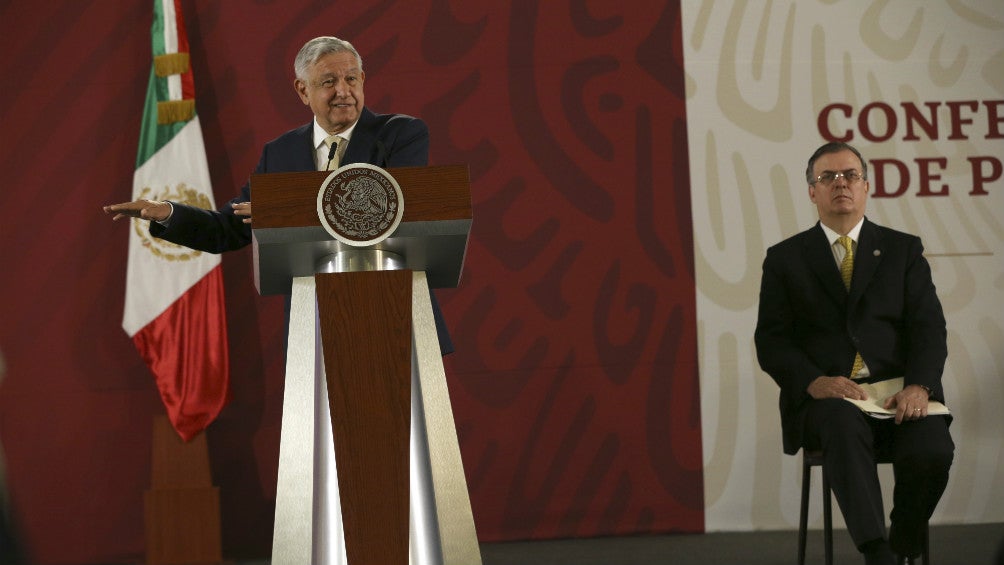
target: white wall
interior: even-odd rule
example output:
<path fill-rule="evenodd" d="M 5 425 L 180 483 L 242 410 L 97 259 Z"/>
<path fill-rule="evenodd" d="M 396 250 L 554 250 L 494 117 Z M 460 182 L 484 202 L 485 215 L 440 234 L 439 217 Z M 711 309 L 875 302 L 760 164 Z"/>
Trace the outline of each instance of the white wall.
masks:
<path fill-rule="evenodd" d="M 952 431 L 957 447 L 950 485 L 932 522 L 937 523 L 1004 522 L 1004 344 L 1004 180 L 998 178 L 975 190 L 971 158 L 1004 159 L 1004 139 L 986 137 L 1004 129 L 992 112 L 1004 117 L 1004 4 L 998 0 L 934 1 L 891 0 L 734 2 L 684 1 L 684 40 L 697 283 L 707 531 L 792 528 L 797 524 L 799 459 L 782 455 L 776 384 L 758 368 L 753 346 L 761 263 L 767 247 L 812 225 L 817 218 L 803 179 L 806 159 L 825 139 L 816 124 L 822 110 L 834 102 L 851 106 L 852 116 L 832 115 L 825 123 L 836 132 L 854 129 L 852 142 L 868 160 L 895 159 L 904 164 L 910 178 L 902 179 L 891 164 L 872 172 L 867 217 L 883 225 L 922 236 L 949 325 L 949 357 L 944 380 L 948 403 L 956 415 Z M 937 103 L 938 130 L 933 139 L 916 126 L 911 140 L 902 105 L 911 103 L 927 113 L 926 103 Z M 945 158 L 945 166 L 928 165 L 940 177 L 924 185 L 916 159 Z M 969 123 L 960 125 L 963 139 L 952 139 L 952 104 Z M 890 108 L 897 115 L 894 131 L 882 112 Z M 871 104 L 867 122 L 859 127 L 858 115 Z M 903 187 L 903 195 L 878 199 L 875 192 L 897 193 Z M 891 473 L 883 469 L 883 484 L 891 488 Z M 813 500 L 816 521 L 819 516 L 818 489 Z"/>

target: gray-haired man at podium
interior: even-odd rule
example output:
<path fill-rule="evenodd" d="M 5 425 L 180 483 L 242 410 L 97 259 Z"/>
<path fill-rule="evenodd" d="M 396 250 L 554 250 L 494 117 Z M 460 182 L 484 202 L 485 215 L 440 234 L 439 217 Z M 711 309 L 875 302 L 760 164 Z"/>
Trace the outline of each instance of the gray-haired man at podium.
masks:
<path fill-rule="evenodd" d="M 331 169 L 354 163 L 366 163 L 385 168 L 428 165 L 429 131 L 423 120 L 402 114 L 376 114 L 364 106 L 365 74 L 361 57 L 349 42 L 334 37 L 322 36 L 310 40 L 301 48 L 294 61 L 295 78 L 292 86 L 302 102 L 313 114 L 313 120 L 266 143 L 254 173 L 298 172 Z M 220 211 L 208 210 L 177 202 L 142 200 L 105 206 L 104 210 L 115 218 L 134 217 L 150 220 L 150 235 L 187 247 L 211 253 L 218 253 L 239 249 L 252 241 L 250 182 L 246 182 L 239 195 L 228 202 Z M 444 355 L 453 352 L 453 345 L 433 294 L 433 309 L 441 350 Z"/>
<path fill-rule="evenodd" d="M 336 565 L 355 555 L 354 563 L 365 563 L 369 554 L 387 552 L 418 565 L 478 565 L 481 561 L 441 356 L 454 350 L 422 268 L 404 277 L 409 283 L 411 311 L 407 321 L 395 319 L 385 327 L 411 327 L 411 347 L 394 348 L 393 371 L 384 371 L 378 355 L 360 356 L 358 321 L 367 317 L 354 314 L 330 316 L 317 289 L 331 289 L 345 281 L 402 280 L 401 271 L 373 280 L 368 273 L 321 272 L 315 276 L 293 275 L 291 301 L 287 301 L 288 345 L 271 564 Z M 293 88 L 314 119 L 265 144 L 255 172 L 256 183 L 270 174 L 332 170 L 351 164 L 365 164 L 383 168 L 416 167 L 423 171 L 428 162 L 429 132 L 423 120 L 399 114 L 375 114 L 364 106 L 365 74 L 360 56 L 350 43 L 331 36 L 309 40 L 295 57 Z M 115 218 L 150 219 L 150 235 L 213 254 L 241 248 L 252 242 L 251 179 L 221 211 L 207 210 L 177 202 L 139 200 L 104 207 Z M 321 339 L 317 328 L 334 318 L 352 327 L 334 340 Z M 270 207 L 262 199 L 259 192 L 256 260 L 259 256 Z M 359 414 L 371 396 L 355 393 L 360 387 L 366 392 L 388 390 L 389 400 Z M 375 484 L 395 511 L 382 512 L 386 505 L 372 504 L 359 493 L 371 494 Z M 367 432 L 386 420 L 395 433 L 371 437 Z M 373 464 L 372 453 L 388 454 L 387 465 Z M 378 324 L 395 317 L 381 312 Z M 408 342 L 405 330 L 394 337 Z"/>

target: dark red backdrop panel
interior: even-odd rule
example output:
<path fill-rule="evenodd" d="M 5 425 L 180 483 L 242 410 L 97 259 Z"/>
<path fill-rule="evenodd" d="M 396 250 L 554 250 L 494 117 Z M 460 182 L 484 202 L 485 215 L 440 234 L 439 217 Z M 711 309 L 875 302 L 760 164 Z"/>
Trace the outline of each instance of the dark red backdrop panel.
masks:
<path fill-rule="evenodd" d="M 703 511 L 694 282 L 680 19 L 678 2 L 569 1 L 565 2 L 328 2 L 227 0 L 183 3 L 191 42 L 197 96 L 217 202 L 229 200 L 254 166 L 261 143 L 311 118 L 292 90 L 291 61 L 300 45 L 314 35 L 333 34 L 351 40 L 364 55 L 368 107 L 422 116 L 432 129 L 432 164 L 470 164 L 476 216 L 461 287 L 438 292 L 459 351 L 447 359 L 447 371 L 479 536 L 483 541 L 703 530 Z M 0 4 L 0 73 L 6 84 L 0 91 L 0 266 L 0 345 L 9 367 L 0 391 L 0 430 L 14 515 L 23 540 L 38 563 L 135 562 L 143 553 L 142 493 L 149 483 L 151 417 L 162 410 L 150 376 L 121 328 L 127 230 L 101 214 L 100 205 L 128 199 L 150 57 L 150 5 L 132 0 L 48 3 L 17 0 Z M 214 481 L 221 489 L 225 553 L 232 558 L 268 556 L 270 549 L 282 395 L 282 298 L 256 296 L 253 288 L 249 249 L 224 256 L 234 399 L 208 431 Z"/>

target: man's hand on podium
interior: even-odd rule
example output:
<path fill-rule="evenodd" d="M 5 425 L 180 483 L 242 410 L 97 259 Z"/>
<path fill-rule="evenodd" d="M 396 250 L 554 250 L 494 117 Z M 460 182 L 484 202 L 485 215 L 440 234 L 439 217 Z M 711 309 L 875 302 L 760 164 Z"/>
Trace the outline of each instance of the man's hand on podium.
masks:
<path fill-rule="evenodd" d="M 243 223 L 247 224 L 251 223 L 251 202 L 241 202 L 243 203 L 238 203 L 230 204 L 233 210 L 235 215 L 243 217 Z"/>

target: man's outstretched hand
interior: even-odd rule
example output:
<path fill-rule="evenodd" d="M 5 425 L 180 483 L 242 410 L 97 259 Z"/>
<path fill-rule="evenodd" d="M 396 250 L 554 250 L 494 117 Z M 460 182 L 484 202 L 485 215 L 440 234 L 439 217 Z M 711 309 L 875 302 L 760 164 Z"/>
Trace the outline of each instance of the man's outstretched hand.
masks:
<path fill-rule="evenodd" d="M 169 218 L 173 210 L 169 203 L 160 201 L 144 200 L 137 200 L 135 201 L 116 204 L 103 207 L 104 212 L 113 216 L 113 220 L 118 220 L 124 218 L 138 218 L 157 221 L 164 221 Z"/>

